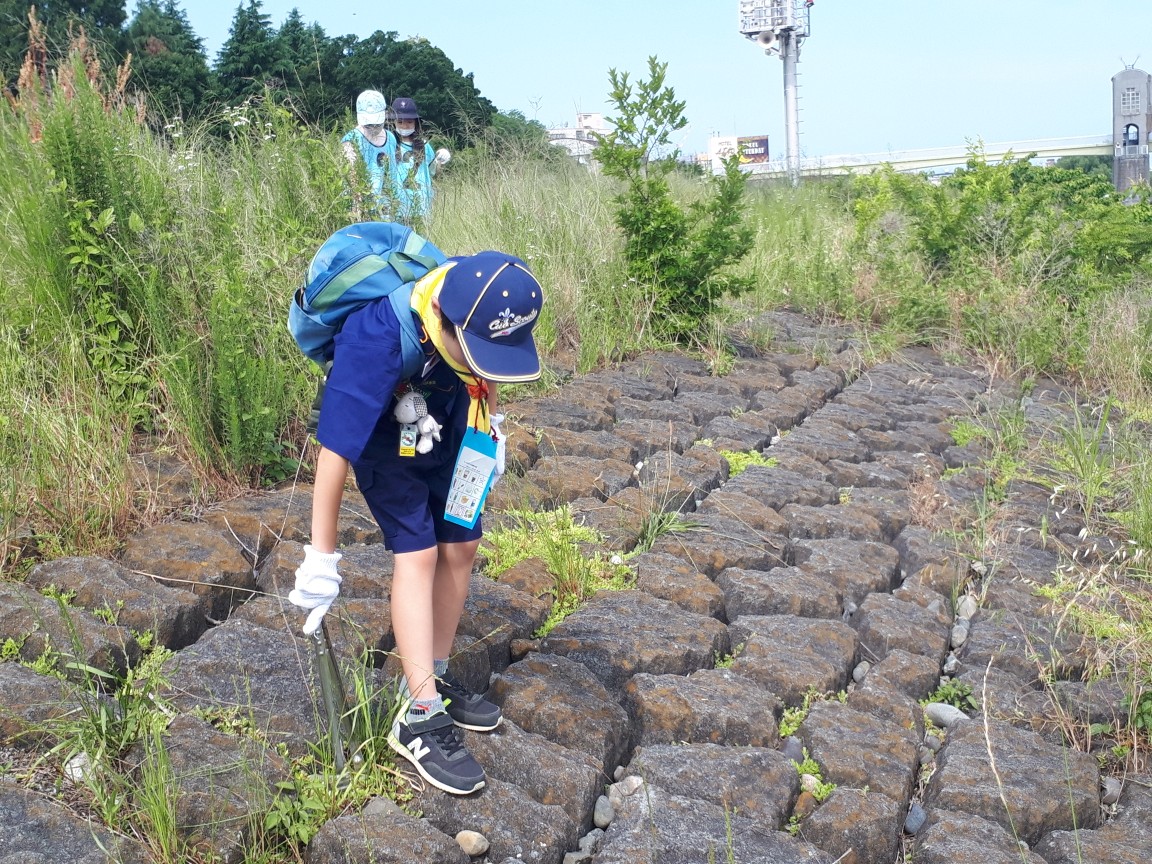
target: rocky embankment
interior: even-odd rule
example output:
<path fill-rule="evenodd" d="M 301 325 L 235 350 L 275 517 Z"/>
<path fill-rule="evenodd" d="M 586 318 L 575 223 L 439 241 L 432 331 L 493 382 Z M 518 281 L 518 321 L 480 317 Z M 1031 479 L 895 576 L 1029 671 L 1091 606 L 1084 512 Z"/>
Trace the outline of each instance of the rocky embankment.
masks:
<path fill-rule="evenodd" d="M 523 476 L 507 478 L 493 498 L 493 520 L 507 507 L 568 505 L 621 553 L 633 547 L 649 515 L 666 508 L 689 514 L 692 528 L 659 536 L 650 550 L 635 557 L 636 588 L 600 594 L 540 640 L 531 638 L 550 610 L 543 564 L 525 561 L 495 582 L 475 575 L 454 663 L 456 673 L 503 704 L 507 722 L 492 735 L 467 734 L 490 783 L 466 799 L 421 789 L 407 815 L 383 800 L 327 823 L 308 847 L 309 862 L 446 862 L 831 864 L 1057 864 L 1152 861 L 1152 777 L 1101 778 L 1096 757 L 1066 744 L 1066 735 L 1121 713 L 1122 690 L 1113 683 L 1082 683 L 1088 652 L 1035 594 L 1067 557 L 1102 554 L 1075 511 L 1051 503 L 1047 489 L 1014 480 L 989 520 L 980 446 L 955 446 L 953 420 L 1020 409 L 1033 439 L 1071 422 L 1069 396 L 1054 385 L 1022 395 L 921 349 L 866 368 L 848 333 L 781 312 L 766 319 L 777 335 L 770 351 L 741 359 L 721 378 L 684 356 L 655 355 L 574 380 L 553 396 L 507 407 L 518 423 L 510 442 Z M 241 862 L 245 821 L 263 810 L 288 766 L 273 750 L 210 726 L 197 707 L 249 717 L 270 741 L 302 754 L 324 730 L 300 616 L 285 600 L 309 525 L 309 489 L 291 488 L 223 505 L 194 522 L 163 524 L 130 538 L 121 560 L 69 559 L 38 564 L 26 585 L 0 584 L 0 636 L 20 642 L 26 659 L 66 644 L 90 667 L 117 671 L 140 655 L 134 633 L 150 630 L 175 653 L 165 670 L 175 711 L 164 741 L 176 785 L 178 829 L 226 862 Z M 150 861 L 137 842 L 102 832 L 49 798 L 0 777 L 0 863 Z M 345 663 L 367 642 L 382 682 L 395 668 L 387 595 L 391 562 L 368 515 L 352 495 L 342 522 L 344 595 L 328 617 Z M 35 730 L 83 703 L 72 687 L 17 664 L 0 664 L 0 732 L 18 748 L 44 746 Z M 922 705 L 943 677 L 970 684 L 978 710 Z M 719 450 L 762 451 L 776 462 L 731 474 Z M 828 796 L 795 769 L 805 749 L 834 790 Z M 784 710 L 810 706 L 794 736 L 779 734 Z M 70 611 L 37 591 L 51 585 L 76 594 Z M 156 472 L 152 482 L 178 489 L 178 480 Z"/>

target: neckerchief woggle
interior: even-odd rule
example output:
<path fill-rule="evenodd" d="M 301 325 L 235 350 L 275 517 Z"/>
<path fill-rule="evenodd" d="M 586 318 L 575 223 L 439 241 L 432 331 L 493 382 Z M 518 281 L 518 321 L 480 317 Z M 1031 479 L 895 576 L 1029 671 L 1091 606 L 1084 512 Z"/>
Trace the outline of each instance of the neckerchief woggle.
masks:
<path fill-rule="evenodd" d="M 488 402 L 488 385 L 485 380 L 474 375 L 469 368 L 456 362 L 445 349 L 441 317 L 432 309 L 432 301 L 439 293 L 447 273 L 456 263 L 452 262 L 432 271 L 414 284 L 410 306 L 420 317 L 425 333 L 442 361 L 449 365 L 466 386 L 470 401 L 468 423 L 457 459 L 446 500 L 444 520 L 470 528 L 474 527 L 490 489 L 496 464 L 496 443 L 492 436 Z"/>

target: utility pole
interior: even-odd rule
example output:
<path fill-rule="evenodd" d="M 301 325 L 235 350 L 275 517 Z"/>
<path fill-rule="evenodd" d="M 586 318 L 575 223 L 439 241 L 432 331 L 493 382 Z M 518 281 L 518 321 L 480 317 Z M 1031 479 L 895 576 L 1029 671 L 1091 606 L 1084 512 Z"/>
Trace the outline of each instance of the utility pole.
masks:
<path fill-rule="evenodd" d="M 777 54 L 783 62 L 783 68 L 786 144 L 786 166 L 791 185 L 799 186 L 800 173 L 797 65 L 802 41 L 810 35 L 810 8 L 815 0 L 739 0 L 739 29 L 742 34 L 762 46 L 768 55 Z"/>

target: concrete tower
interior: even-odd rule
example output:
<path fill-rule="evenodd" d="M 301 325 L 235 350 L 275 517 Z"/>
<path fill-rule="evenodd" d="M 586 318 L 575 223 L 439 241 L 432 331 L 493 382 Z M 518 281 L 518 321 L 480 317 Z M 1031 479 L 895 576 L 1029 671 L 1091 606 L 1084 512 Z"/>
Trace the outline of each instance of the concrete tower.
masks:
<path fill-rule="evenodd" d="M 1152 74 L 1130 67 L 1113 76 L 1113 131 L 1115 150 L 1113 181 L 1117 191 L 1124 192 L 1134 185 L 1149 182 L 1149 143 L 1152 139 Z"/>

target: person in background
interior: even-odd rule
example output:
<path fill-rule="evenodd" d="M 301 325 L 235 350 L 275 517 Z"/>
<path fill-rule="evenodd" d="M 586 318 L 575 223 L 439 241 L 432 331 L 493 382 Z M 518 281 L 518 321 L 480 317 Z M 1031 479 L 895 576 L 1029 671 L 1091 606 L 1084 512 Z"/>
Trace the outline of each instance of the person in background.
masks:
<path fill-rule="evenodd" d="M 416 226 L 428 217 L 431 210 L 434 193 L 432 181 L 438 170 L 450 160 L 451 154 L 446 148 L 434 149 L 426 140 L 418 107 L 411 97 L 399 97 L 394 100 L 389 111 L 393 134 L 386 145 L 389 155 L 389 170 L 396 207 L 394 215 L 397 221 Z"/>
<path fill-rule="evenodd" d="M 392 159 L 389 153 L 390 132 L 386 129 L 387 107 L 383 94 L 375 90 L 365 90 L 358 95 L 355 103 L 357 126 L 342 138 L 343 149 L 349 161 L 351 172 L 349 187 L 352 191 L 352 221 L 389 220 L 392 208 L 392 188 L 386 184 Z M 361 163 L 368 183 L 368 192 L 365 194 L 361 170 Z"/>

